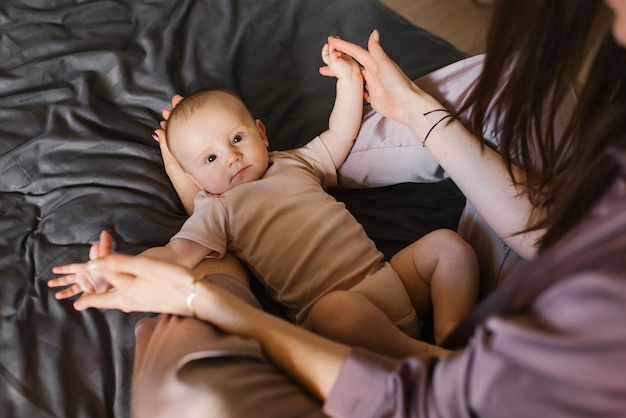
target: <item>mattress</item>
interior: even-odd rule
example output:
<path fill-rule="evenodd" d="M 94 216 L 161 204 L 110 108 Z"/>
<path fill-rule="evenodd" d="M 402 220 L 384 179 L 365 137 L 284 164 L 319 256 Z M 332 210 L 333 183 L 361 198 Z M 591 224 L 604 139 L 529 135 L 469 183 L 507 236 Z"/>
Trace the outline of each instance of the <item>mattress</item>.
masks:
<path fill-rule="evenodd" d="M 113 234 L 116 252 L 135 254 L 147 248 L 166 243 L 187 217 L 166 175 L 157 144 L 150 134 L 159 125 L 160 113 L 175 92 L 185 95 L 206 88 L 229 88 L 240 94 L 255 116 L 265 121 L 272 150 L 299 147 L 326 128 L 334 97 L 335 80 L 319 75 L 321 46 L 331 34 L 365 45 L 370 32 L 376 27 L 382 33 L 383 47 L 413 79 L 465 57 L 462 53 L 443 40 L 413 25 L 375 0 L 21 0 L 4 0 L 0 7 L 0 414 L 5 417 L 128 417 L 134 350 L 134 323 L 146 314 L 99 310 L 75 311 L 70 300 L 57 301 L 47 285 L 53 266 L 86 260 L 89 246 L 104 228 Z M 387 257 L 434 228 L 455 228 L 465 199 L 450 180 L 425 183 L 406 183 L 373 188 L 338 189 L 329 191 L 350 209 Z M 257 285 L 255 290 L 267 309 L 279 311 Z"/>

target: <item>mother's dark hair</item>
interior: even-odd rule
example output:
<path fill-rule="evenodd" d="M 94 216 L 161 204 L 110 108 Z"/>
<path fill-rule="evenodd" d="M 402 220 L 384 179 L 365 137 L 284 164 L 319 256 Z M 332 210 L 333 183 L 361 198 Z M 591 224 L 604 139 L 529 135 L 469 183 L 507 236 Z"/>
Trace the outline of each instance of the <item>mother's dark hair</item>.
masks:
<path fill-rule="evenodd" d="M 580 221 L 598 199 L 610 186 L 622 168 L 613 154 L 620 150 L 626 151 L 626 50 L 615 43 L 613 37 L 609 35 L 599 49 L 596 60 L 581 94 L 581 98 L 570 123 L 566 134 L 572 143 L 572 152 L 565 154 L 563 159 L 557 161 L 557 172 L 561 175 L 555 176 L 548 194 L 549 216 L 540 226 L 546 226 L 546 232 L 541 242 L 541 248 L 545 249 L 556 242 Z"/>
<path fill-rule="evenodd" d="M 542 250 L 562 237 L 588 210 L 610 183 L 616 172 L 615 164 L 608 162 L 604 171 L 590 173 L 588 168 L 607 158 L 604 153 L 607 146 L 616 143 L 626 130 L 617 120 L 626 120 L 624 104 L 624 85 L 626 77 L 625 51 L 615 44 L 610 35 L 602 42 L 581 93 L 575 112 L 562 138 L 556 138 L 557 115 L 565 97 L 570 94 L 586 64 L 593 35 L 608 30 L 608 25 L 596 27 L 597 17 L 608 13 L 601 0 L 496 0 L 493 21 L 487 40 L 487 53 L 482 74 L 461 110 L 471 110 L 467 127 L 481 137 L 484 121 L 490 116 L 501 117 L 500 143 L 499 148 L 514 182 L 524 188 L 537 211 L 529 221 L 528 230 L 547 228 L 539 246 Z M 493 110 L 489 107 L 503 79 L 507 80 Z M 512 165 L 519 165 L 525 172 L 524 178 L 514 178 Z M 580 202 L 578 194 L 584 194 L 584 202 Z M 575 210 L 567 211 L 574 204 Z"/>

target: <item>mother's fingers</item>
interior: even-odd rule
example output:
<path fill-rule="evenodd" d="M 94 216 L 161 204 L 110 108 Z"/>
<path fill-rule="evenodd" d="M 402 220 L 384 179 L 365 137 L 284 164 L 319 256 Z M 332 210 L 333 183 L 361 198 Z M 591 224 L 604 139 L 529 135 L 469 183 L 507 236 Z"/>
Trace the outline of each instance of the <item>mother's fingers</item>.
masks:
<path fill-rule="evenodd" d="M 163 141 L 166 136 L 165 129 L 165 127 L 163 127 L 153 131 L 152 136 L 152 138 L 156 141 L 160 143 Z M 166 121 L 161 121 L 161 125 L 165 124 L 166 126 Z"/>
<path fill-rule="evenodd" d="M 94 260 L 88 263 L 88 268 L 92 273 L 108 283 L 109 286 L 104 287 L 96 292 L 85 292 L 74 304 L 76 309 L 81 310 L 90 307 L 103 308 L 128 309 L 127 305 L 121 304 L 124 300 L 124 292 L 118 292 L 119 289 L 128 288 L 136 278 L 134 275 L 127 272 L 122 269 L 116 268 L 109 258 L 118 258 L 115 256 L 110 256 L 105 259 Z M 122 256 L 123 259 L 132 259 L 139 257 L 126 256 Z"/>
<path fill-rule="evenodd" d="M 333 48 L 346 54 L 351 56 L 362 65 L 366 67 L 370 64 L 372 59 L 368 51 L 360 46 L 344 40 L 340 38 L 332 38 L 328 41 L 332 46 Z"/>
<path fill-rule="evenodd" d="M 166 122 L 168 120 L 171 115 L 173 108 L 174 108 L 182 101 L 184 97 L 181 95 L 177 94 L 172 97 L 171 101 L 172 109 L 164 108 L 162 111 L 162 115 Z"/>
<path fill-rule="evenodd" d="M 172 112 L 172 109 L 166 108 L 164 108 L 161 113 L 162 117 L 166 120 L 169 119 L 170 116 Z"/>
<path fill-rule="evenodd" d="M 328 42 L 335 49 L 353 57 L 357 61 L 364 67 L 368 67 L 374 64 L 374 60 L 373 55 L 378 55 L 382 52 L 386 56 L 379 43 L 379 35 L 378 30 L 374 30 L 370 35 L 368 42 L 369 51 L 356 44 L 342 40 L 341 38 L 330 38 Z"/>
<path fill-rule="evenodd" d="M 374 30 L 371 34 L 368 40 L 368 49 L 371 55 L 376 58 L 387 58 L 387 55 L 380 44 L 380 35 L 378 30 Z"/>
<path fill-rule="evenodd" d="M 133 310 L 134 311 L 138 311 L 135 309 L 130 309 L 126 303 L 123 294 L 113 289 L 104 293 L 92 293 L 90 294 L 84 293 L 75 301 L 73 305 L 75 309 L 81 311 L 89 308 L 112 309 L 120 309 L 126 312 Z"/>
<path fill-rule="evenodd" d="M 98 260 L 93 260 L 88 263 L 88 267 L 91 271 L 102 275 L 112 284 L 116 287 L 123 284 L 114 282 L 125 280 L 132 280 L 132 277 L 154 278 L 168 276 L 172 277 L 181 276 L 187 274 L 191 277 L 191 273 L 183 267 L 151 258 L 147 257 L 130 256 L 119 254 L 114 254 Z"/>
<path fill-rule="evenodd" d="M 185 97 L 181 96 L 183 95 L 177 94 L 173 96 L 171 101 L 172 105 L 172 107 L 176 107 L 180 101 Z"/>
<path fill-rule="evenodd" d="M 92 274 L 96 274 L 105 277 L 107 281 L 115 281 L 116 279 L 113 273 L 128 273 L 126 264 L 132 264 L 133 259 L 137 257 L 118 254 L 116 254 L 93 260 L 92 260 L 86 264 L 87 268 Z"/>
<path fill-rule="evenodd" d="M 167 126 L 167 121 L 171 115 L 173 108 L 177 106 L 184 97 L 181 95 L 177 94 L 172 97 L 171 101 L 172 109 L 166 108 L 162 109 L 161 116 L 162 114 L 163 120 L 160 121 L 160 125 L 161 129 L 165 130 Z M 158 136 L 161 137 L 161 135 Z"/>

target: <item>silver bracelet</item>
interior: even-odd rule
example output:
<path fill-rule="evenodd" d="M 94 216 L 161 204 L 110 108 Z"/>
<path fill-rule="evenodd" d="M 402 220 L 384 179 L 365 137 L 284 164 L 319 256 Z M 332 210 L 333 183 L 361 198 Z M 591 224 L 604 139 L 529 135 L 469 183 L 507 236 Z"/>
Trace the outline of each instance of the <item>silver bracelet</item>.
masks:
<path fill-rule="evenodd" d="M 186 299 L 186 303 L 190 313 L 193 318 L 197 318 L 195 310 L 193 304 L 193 302 L 196 296 L 196 285 L 198 280 L 194 278 L 190 286 L 190 292 Z"/>

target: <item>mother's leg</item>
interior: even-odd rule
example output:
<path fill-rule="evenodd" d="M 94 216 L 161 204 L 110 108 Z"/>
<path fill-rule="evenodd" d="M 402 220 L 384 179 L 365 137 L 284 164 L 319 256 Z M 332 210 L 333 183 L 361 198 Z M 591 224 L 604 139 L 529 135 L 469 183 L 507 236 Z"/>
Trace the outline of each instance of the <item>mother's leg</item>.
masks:
<path fill-rule="evenodd" d="M 136 327 L 137 342 L 132 393 L 132 417 L 240 417 L 244 416 L 265 417 L 322 417 L 321 404 L 300 386 L 274 366 L 265 358 L 259 344 L 255 341 L 224 333 L 210 324 L 192 318 L 163 315 L 158 317 L 141 320 Z M 247 286 L 247 276 L 241 275 L 235 279 L 222 274 L 214 274 L 205 277 L 216 286 L 225 288 L 255 306 L 260 306 Z M 237 273 L 236 261 L 228 259 L 220 266 L 213 260 L 207 260 L 201 268 L 204 272 L 213 272 L 217 269 Z"/>

